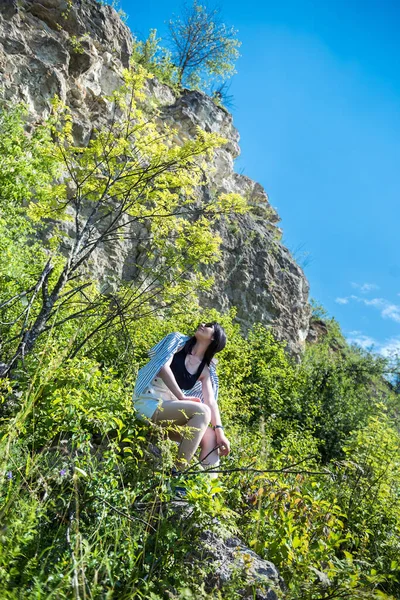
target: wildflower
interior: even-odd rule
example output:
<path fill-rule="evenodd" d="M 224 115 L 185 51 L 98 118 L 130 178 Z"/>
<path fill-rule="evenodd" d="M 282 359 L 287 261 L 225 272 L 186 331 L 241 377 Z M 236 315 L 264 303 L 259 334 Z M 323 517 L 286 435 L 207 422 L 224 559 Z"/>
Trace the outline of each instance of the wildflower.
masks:
<path fill-rule="evenodd" d="M 65 476 L 67 472 L 67 470 L 65 469 L 61 469 L 60 471 L 60 475 L 63 476 Z"/>
<path fill-rule="evenodd" d="M 7 475 L 7 477 L 10 481 L 13 477 L 12 471 L 8 471 L 6 477 Z"/>

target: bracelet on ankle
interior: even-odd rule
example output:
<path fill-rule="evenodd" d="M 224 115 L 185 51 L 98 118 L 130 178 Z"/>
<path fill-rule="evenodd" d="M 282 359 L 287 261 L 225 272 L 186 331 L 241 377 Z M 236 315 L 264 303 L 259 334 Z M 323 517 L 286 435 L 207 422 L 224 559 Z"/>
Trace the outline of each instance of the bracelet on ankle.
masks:
<path fill-rule="evenodd" d="M 215 430 L 218 429 L 223 429 L 225 428 L 221 425 L 217 425 L 213 426 L 214 431 Z"/>

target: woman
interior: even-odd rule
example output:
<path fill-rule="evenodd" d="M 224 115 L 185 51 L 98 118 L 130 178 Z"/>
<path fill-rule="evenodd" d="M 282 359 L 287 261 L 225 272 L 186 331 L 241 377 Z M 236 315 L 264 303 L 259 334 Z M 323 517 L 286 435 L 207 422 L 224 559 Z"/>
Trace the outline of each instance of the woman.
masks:
<path fill-rule="evenodd" d="M 180 442 L 176 466 L 181 471 L 185 469 L 200 444 L 201 449 L 200 458 L 201 464 L 206 467 L 219 465 L 219 454 L 226 455 L 230 452 L 230 444 L 224 433 L 217 402 L 218 392 L 218 378 L 216 373 L 214 355 L 226 346 L 226 336 L 224 330 L 218 323 L 201 323 L 193 336 L 189 337 L 179 333 L 171 333 L 164 338 L 149 351 L 150 361 L 139 372 L 135 387 L 133 402 L 140 418 L 165 426 L 172 424 L 186 426 L 184 434 L 172 438 Z"/>

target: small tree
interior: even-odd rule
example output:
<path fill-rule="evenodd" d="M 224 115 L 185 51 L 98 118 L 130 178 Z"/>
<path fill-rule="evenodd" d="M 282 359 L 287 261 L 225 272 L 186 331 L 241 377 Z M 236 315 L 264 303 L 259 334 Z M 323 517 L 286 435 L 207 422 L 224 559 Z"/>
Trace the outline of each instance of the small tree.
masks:
<path fill-rule="evenodd" d="M 214 102 L 219 106 L 225 107 L 226 109 L 230 109 L 234 106 L 233 99 L 233 95 L 228 93 L 230 88 L 230 83 L 225 81 L 215 86 L 212 86 L 211 91 L 210 89 L 210 94 Z"/>
<path fill-rule="evenodd" d="M 239 56 L 238 48 L 241 44 L 236 38 L 237 31 L 221 22 L 219 8 L 209 11 L 195 0 L 192 5 L 184 5 L 182 17 L 169 21 L 169 41 L 172 51 L 172 58 L 178 69 L 179 84 L 187 85 L 192 88 L 207 87 L 209 78 L 220 78 L 225 80 L 235 73 L 234 62 Z"/>
<path fill-rule="evenodd" d="M 171 52 L 160 45 L 161 39 L 157 37 L 157 29 L 151 29 L 148 37 L 145 41 L 135 40 L 132 49 L 132 60 L 136 63 L 143 66 L 148 72 L 156 76 L 158 80 L 174 88 L 177 93 L 179 92 L 178 79 L 178 70 L 172 60 Z"/>

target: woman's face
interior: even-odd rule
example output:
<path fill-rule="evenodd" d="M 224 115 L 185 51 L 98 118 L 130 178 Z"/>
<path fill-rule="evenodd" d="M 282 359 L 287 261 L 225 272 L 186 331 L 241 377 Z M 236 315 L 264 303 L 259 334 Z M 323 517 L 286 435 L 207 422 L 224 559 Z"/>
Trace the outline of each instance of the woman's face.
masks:
<path fill-rule="evenodd" d="M 214 332 L 214 325 L 211 323 L 200 323 L 194 335 L 195 335 L 196 339 L 200 341 L 206 341 L 211 342 L 213 338 Z"/>

